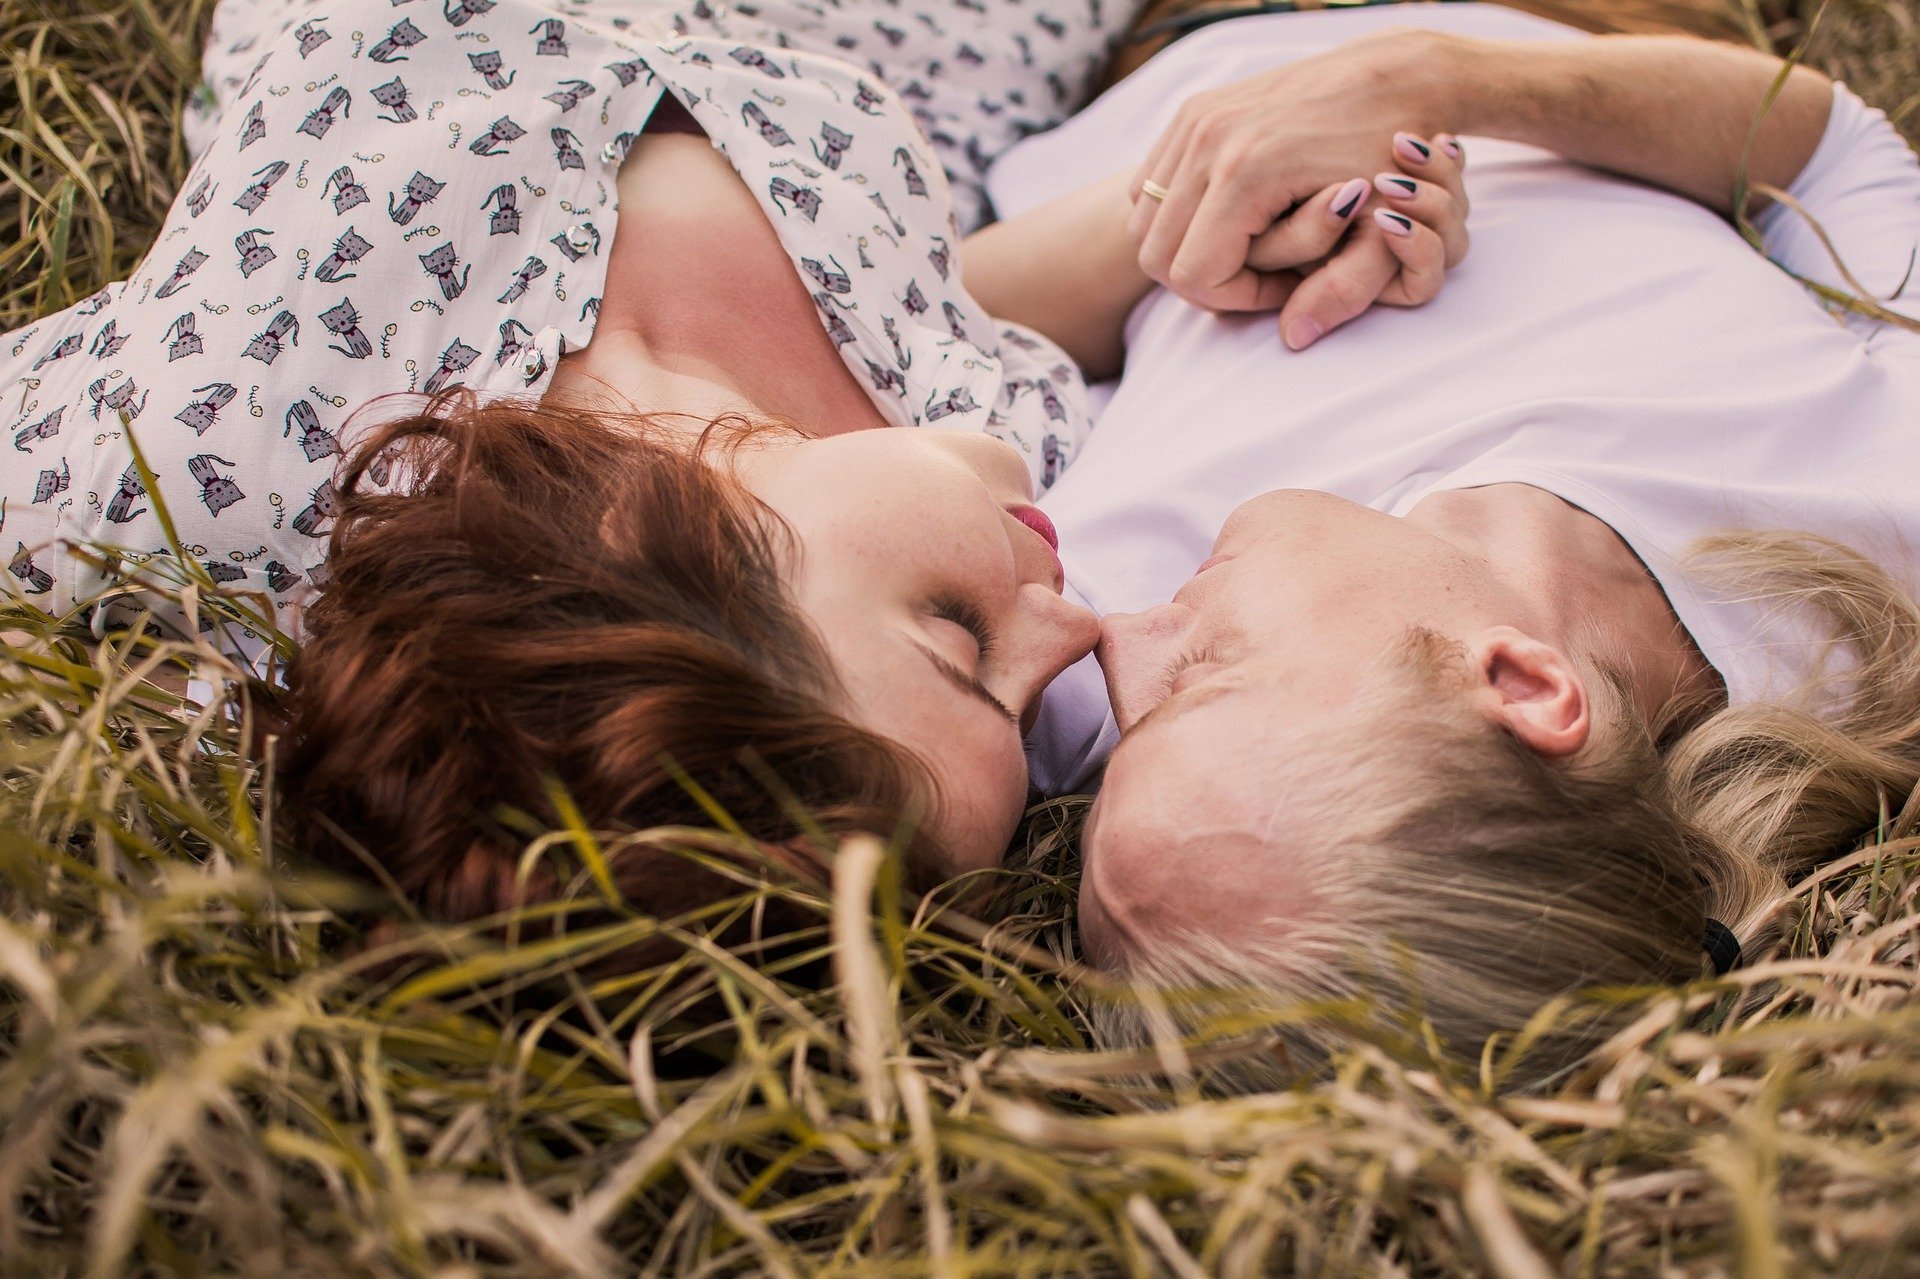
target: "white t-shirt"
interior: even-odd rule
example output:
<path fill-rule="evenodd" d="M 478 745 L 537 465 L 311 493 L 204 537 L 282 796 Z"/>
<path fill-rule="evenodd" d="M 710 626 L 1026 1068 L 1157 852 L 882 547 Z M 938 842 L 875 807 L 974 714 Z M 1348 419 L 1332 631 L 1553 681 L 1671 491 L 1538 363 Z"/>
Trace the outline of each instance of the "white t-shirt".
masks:
<path fill-rule="evenodd" d="M 1438 299 L 1420 310 L 1377 309 L 1298 355 L 1281 345 L 1273 316 L 1215 317 L 1157 290 L 1129 317 L 1126 373 L 1071 472 L 1046 496 L 1073 592 L 1099 612 L 1139 610 L 1168 600 L 1207 555 L 1224 518 L 1241 502 L 1279 487 L 1319 488 L 1398 516 L 1434 491 L 1513 481 L 1546 489 L 1608 522 L 1650 568 L 1736 702 L 1783 695 L 1799 684 L 1820 647 L 1807 622 L 1714 594 L 1684 573 L 1677 559 L 1698 536 L 1728 528 L 1800 528 L 1856 545 L 1920 589 L 1911 543 L 1920 543 L 1920 334 L 1858 319 L 1837 323 L 1802 285 L 1747 246 L 1721 217 L 1674 195 L 1584 169 L 1528 146 L 1469 137 L 1472 251 Z M 989 191 L 1007 217 L 1141 159 L 1183 98 L 1389 24 L 1415 24 L 1504 38 L 1583 39 L 1579 32 L 1500 8 L 1472 4 L 1277 15 L 1224 22 L 1180 42 L 1064 126 L 1014 148 L 992 172 Z M 1920 248 L 1920 165 L 1882 115 L 1839 88 L 1824 139 L 1791 192 L 1821 223 L 1855 276 L 1883 298 L 1902 284 Z M 1055 682 L 1030 745 L 1037 784 L 1055 792 L 1083 784 L 1117 739 L 1099 669 L 1089 658 Z M 1836 285 L 1840 279 L 1814 233 L 1783 205 L 1760 217 L 1769 253 L 1781 266 Z"/>

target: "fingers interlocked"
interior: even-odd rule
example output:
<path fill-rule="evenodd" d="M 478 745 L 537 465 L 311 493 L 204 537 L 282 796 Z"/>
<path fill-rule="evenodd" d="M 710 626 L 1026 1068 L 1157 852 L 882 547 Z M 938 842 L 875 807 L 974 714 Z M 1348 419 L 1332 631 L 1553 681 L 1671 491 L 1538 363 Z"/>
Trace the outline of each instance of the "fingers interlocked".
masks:
<path fill-rule="evenodd" d="M 1280 330 L 1288 345 L 1298 350 L 1374 305 L 1418 306 L 1438 295 L 1448 269 L 1463 259 L 1468 249 L 1463 149 L 1456 138 L 1443 133 L 1430 140 L 1408 133 L 1394 134 L 1389 152 L 1393 169 L 1324 186 L 1278 211 L 1270 207 L 1276 187 L 1271 174 L 1258 184 L 1228 172 L 1218 178 L 1179 163 L 1186 148 L 1178 119 L 1143 168 L 1129 223 L 1143 272 L 1195 304 L 1217 311 L 1281 309 Z"/>

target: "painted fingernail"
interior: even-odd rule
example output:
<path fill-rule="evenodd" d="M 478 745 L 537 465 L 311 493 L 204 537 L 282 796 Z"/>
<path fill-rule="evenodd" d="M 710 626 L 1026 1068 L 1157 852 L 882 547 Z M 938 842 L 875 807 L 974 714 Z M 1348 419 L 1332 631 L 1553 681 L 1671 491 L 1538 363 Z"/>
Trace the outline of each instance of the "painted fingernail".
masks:
<path fill-rule="evenodd" d="M 1364 179 L 1354 178 L 1344 185 L 1336 195 L 1330 210 L 1332 216 L 1338 220 L 1345 220 L 1353 216 L 1366 201 L 1370 188 Z"/>
<path fill-rule="evenodd" d="M 1303 317 L 1294 321 L 1287 329 L 1283 336 L 1283 340 L 1290 350 L 1299 351 L 1316 341 L 1325 331 L 1315 320 Z"/>
<path fill-rule="evenodd" d="M 1414 226 L 1411 220 L 1401 215 L 1385 209 L 1376 209 L 1373 215 L 1374 221 L 1388 234 L 1403 237 L 1411 235 Z"/>
<path fill-rule="evenodd" d="M 1393 143 L 1395 151 L 1403 158 L 1412 163 L 1423 164 L 1431 158 L 1431 148 L 1410 134 L 1402 132 L 1394 135 Z"/>
<path fill-rule="evenodd" d="M 1404 200 L 1411 199 L 1418 194 L 1419 186 L 1415 180 L 1398 175 L 1382 173 L 1375 178 L 1375 185 L 1383 194 L 1391 198 Z"/>
<path fill-rule="evenodd" d="M 1443 148 L 1453 158 L 1457 160 L 1464 159 L 1464 148 L 1455 135 L 1443 134 L 1436 139 Z"/>

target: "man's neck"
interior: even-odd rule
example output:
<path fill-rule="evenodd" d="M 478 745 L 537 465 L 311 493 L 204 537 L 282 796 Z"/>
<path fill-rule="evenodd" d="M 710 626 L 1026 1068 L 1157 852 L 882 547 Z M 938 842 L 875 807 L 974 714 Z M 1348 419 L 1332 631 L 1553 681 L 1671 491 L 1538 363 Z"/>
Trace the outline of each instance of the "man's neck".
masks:
<path fill-rule="evenodd" d="M 1651 724 L 1685 699 L 1724 701 L 1724 685 L 1682 625 L 1657 580 L 1621 537 L 1603 521 L 1545 490 L 1521 483 L 1437 492 L 1420 501 L 1407 517 L 1481 557 L 1536 610 L 1542 639 L 1624 674 L 1637 707 Z"/>

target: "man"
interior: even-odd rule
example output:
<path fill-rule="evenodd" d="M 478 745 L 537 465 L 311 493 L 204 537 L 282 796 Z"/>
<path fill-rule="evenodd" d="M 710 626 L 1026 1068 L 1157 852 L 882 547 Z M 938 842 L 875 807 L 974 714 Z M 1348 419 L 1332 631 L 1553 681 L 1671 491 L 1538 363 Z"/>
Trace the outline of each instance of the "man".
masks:
<path fill-rule="evenodd" d="M 1881 116 L 1805 69 L 1786 76 L 1743 158 L 1750 127 L 1781 76 L 1777 61 L 1700 41 L 1594 38 L 1484 5 L 1240 18 L 1189 37 L 1066 126 L 1009 154 L 991 185 L 1002 213 L 1015 214 L 1106 169 L 1140 164 L 1133 226 L 1145 269 L 1203 305 L 1243 283 L 1259 222 L 1312 188 L 1314 140 L 1345 129 L 1467 134 L 1474 253 L 1431 304 L 1338 329 L 1371 298 L 1365 286 L 1280 319 L 1215 314 L 1161 291 L 1131 315 L 1124 376 L 1087 450 L 1047 500 L 1073 588 L 1105 617 L 1100 674 L 1084 664 L 1056 683 L 1034 741 L 1037 779 L 1059 790 L 1087 782 L 1119 741 L 1086 837 L 1082 929 L 1094 959 L 1149 976 L 1240 978 L 1312 994 L 1368 988 L 1422 1008 L 1460 1052 L 1580 984 L 1681 979 L 1763 937 L 1782 874 L 1829 854 L 1913 785 L 1920 727 L 1865 695 L 1822 722 L 1807 714 L 1832 634 L 1776 599 L 1718 585 L 1686 552 L 1719 530 L 1804 530 L 1853 548 L 1760 535 L 1730 548 L 1878 642 L 1842 691 L 1902 690 L 1910 644 L 1898 628 L 1917 575 L 1907 545 L 1920 536 L 1920 334 L 1871 298 L 1837 323 L 1788 271 L 1834 293 L 1897 297 L 1920 245 L 1920 166 Z M 1756 219 L 1771 265 L 1729 225 L 1742 175 L 1787 193 Z M 1426 29 L 1312 57 L 1354 36 L 1410 21 Z M 1870 759 L 1849 752 L 1834 722 L 1875 738 Z M 1170 122 L 1168 104 L 1221 84 Z"/>

